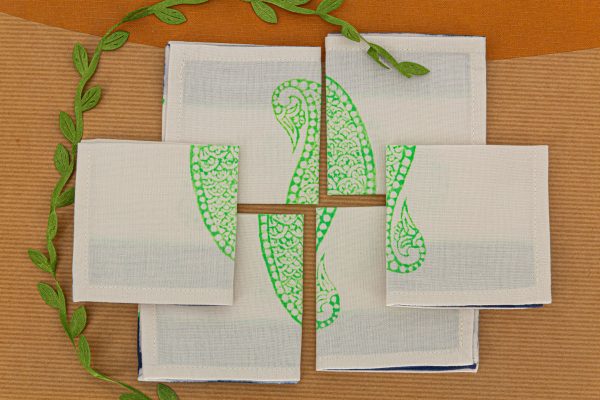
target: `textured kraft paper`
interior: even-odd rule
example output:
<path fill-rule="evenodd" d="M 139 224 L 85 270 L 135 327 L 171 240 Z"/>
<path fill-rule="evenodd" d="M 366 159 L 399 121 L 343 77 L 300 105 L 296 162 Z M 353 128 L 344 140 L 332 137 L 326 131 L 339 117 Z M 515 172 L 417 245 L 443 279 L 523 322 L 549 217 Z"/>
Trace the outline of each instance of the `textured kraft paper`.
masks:
<path fill-rule="evenodd" d="M 509 312 L 486 310 L 480 313 L 480 368 L 478 374 L 398 375 L 315 372 L 315 297 L 314 206 L 239 206 L 239 212 L 305 213 L 304 298 L 304 319 L 300 384 L 291 386 L 215 383 L 201 384 L 172 384 L 182 399 L 276 399 L 285 398 L 304 399 L 325 398 L 351 400 L 367 398 L 476 399 L 594 399 L 600 398 L 600 343 L 600 232 L 600 156 L 600 49 L 577 52 L 488 62 L 488 140 L 489 144 L 550 145 L 550 210 L 552 233 L 553 304 L 540 309 Z M 72 45 L 77 41 L 92 49 L 98 38 L 36 24 L 0 14 L 0 132 L 1 138 L 0 197 L 4 203 L 0 213 L 0 253 L 2 257 L 0 353 L 1 398 L 24 399 L 112 399 L 123 392 L 120 388 L 94 379 L 85 373 L 61 328 L 56 313 L 42 302 L 34 285 L 47 277 L 31 264 L 26 253 L 27 247 L 43 248 L 50 192 L 58 177 L 51 163 L 55 145 L 62 140 L 58 127 L 58 111 L 71 111 L 77 76 L 71 62 Z M 104 54 L 94 82 L 103 87 L 103 97 L 98 107 L 86 114 L 86 137 L 138 140 L 160 140 L 162 83 L 164 48 L 128 44 L 121 50 Z M 87 304 L 89 323 L 85 333 L 92 347 L 92 364 L 101 371 L 136 386 L 155 398 L 155 384 L 137 382 L 136 329 L 137 305 Z M 58 276 L 71 300 L 72 207 L 59 210 L 59 231 L 56 243 L 59 257 Z M 320 206 L 385 205 L 384 196 L 338 199 L 325 196 L 325 142 L 322 134 Z M 236 35 L 208 36 L 193 38 L 193 40 L 236 41 Z M 132 27 L 132 38 L 141 30 L 159 29 L 157 20 L 142 27 Z M 107 15 L 101 26 L 108 27 L 121 13 Z M 185 32 L 189 27 L 185 25 L 171 32 L 170 39 L 183 39 L 174 32 Z M 434 22 L 428 22 L 422 30 L 435 32 Z M 269 27 L 261 26 L 261 34 L 273 34 Z M 400 24 L 388 27 L 396 31 L 403 30 Z M 292 44 L 272 39 L 269 44 Z M 351 16 L 354 21 L 362 20 L 360 13 Z M 288 17 L 281 13 L 282 27 Z"/>

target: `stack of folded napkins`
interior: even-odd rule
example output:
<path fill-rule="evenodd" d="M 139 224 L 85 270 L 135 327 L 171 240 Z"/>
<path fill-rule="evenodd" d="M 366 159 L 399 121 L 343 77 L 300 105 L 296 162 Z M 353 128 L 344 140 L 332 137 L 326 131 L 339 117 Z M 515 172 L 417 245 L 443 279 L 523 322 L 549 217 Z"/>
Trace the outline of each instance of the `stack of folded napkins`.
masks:
<path fill-rule="evenodd" d="M 235 381 L 287 383 L 299 382 L 303 305 L 304 217 L 300 214 L 237 215 L 237 203 L 318 205 L 321 104 L 321 61 L 319 48 L 252 46 L 173 42 L 167 46 L 164 87 L 163 142 L 101 140 L 85 141 L 79 147 L 76 196 L 73 280 L 75 301 L 129 302 L 139 305 L 140 381 Z M 365 56 L 364 46 L 333 34 L 326 39 L 325 107 L 327 122 L 327 193 L 334 196 L 386 194 L 386 207 L 317 207 L 316 242 L 316 368 L 320 371 L 415 372 L 478 371 L 478 308 L 530 308 L 550 303 L 550 259 L 546 146 L 485 146 L 485 42 L 484 38 L 375 33 L 364 37 L 387 48 L 393 55 L 428 66 L 430 74 L 410 79 L 384 69 Z"/>

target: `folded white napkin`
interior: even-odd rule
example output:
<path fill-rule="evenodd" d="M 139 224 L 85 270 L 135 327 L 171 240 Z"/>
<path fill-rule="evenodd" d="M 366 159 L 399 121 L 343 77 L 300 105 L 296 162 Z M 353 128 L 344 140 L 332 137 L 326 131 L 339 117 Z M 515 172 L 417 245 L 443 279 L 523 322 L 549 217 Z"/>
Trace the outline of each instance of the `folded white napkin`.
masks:
<path fill-rule="evenodd" d="M 75 206 L 75 220 L 73 266 L 73 289 L 74 301 L 93 301 L 162 304 L 231 304 L 233 299 L 233 278 L 236 241 L 238 160 L 238 148 L 234 146 L 177 144 L 156 142 L 104 141 L 83 141 L 79 146 Z"/>
<path fill-rule="evenodd" d="M 478 369 L 478 315 L 475 309 L 415 309 L 387 307 L 385 299 L 385 207 L 367 207 L 345 208 L 317 208 L 317 371 L 425 372 L 464 371 L 474 372 Z"/>
<path fill-rule="evenodd" d="M 486 84 L 485 37 L 438 36 L 407 34 L 366 34 L 366 39 L 382 46 L 400 61 L 413 61 L 421 64 L 430 70 L 429 74 L 408 79 L 397 72 L 384 69 L 366 55 L 365 44 L 350 41 L 340 35 L 329 35 L 326 39 L 326 80 L 328 195 L 385 194 L 385 145 L 393 143 L 427 144 L 486 144 Z"/>
<path fill-rule="evenodd" d="M 240 146 L 240 176 L 239 203 L 282 204 L 316 204 L 318 200 L 318 176 L 321 91 L 321 50 L 317 47 L 286 47 L 173 42 L 167 46 L 164 88 L 163 141 L 235 144 Z"/>
<path fill-rule="evenodd" d="M 387 304 L 394 306 L 431 306 L 436 307 L 459 306 L 501 308 L 535 306 L 551 302 L 550 246 L 548 190 L 548 155 L 546 146 L 387 146 L 387 247 Z"/>
<path fill-rule="evenodd" d="M 303 215 L 249 215 L 238 216 L 238 241 L 235 280 L 235 300 L 233 306 L 196 306 L 140 305 L 140 340 L 141 362 L 139 379 L 147 381 L 244 381 L 282 383 L 298 382 L 300 378 L 300 365 L 302 304 Z"/>

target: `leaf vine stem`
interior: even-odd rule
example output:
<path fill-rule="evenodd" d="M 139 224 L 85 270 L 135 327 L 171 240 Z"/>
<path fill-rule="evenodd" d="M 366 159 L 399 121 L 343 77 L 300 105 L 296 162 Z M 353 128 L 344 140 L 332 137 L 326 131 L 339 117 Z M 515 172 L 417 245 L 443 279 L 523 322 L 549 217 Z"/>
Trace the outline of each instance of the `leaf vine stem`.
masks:
<path fill-rule="evenodd" d="M 37 288 L 44 302 L 58 312 L 60 323 L 74 349 L 83 368 L 88 374 L 97 379 L 117 385 L 128 391 L 120 396 L 120 400 L 152 400 L 146 394 L 132 386 L 101 373 L 91 366 L 91 353 L 88 341 L 83 333 L 87 323 L 87 314 L 84 306 L 76 308 L 69 320 L 64 292 L 56 275 L 57 254 L 54 242 L 58 228 L 57 209 L 70 205 L 74 202 L 74 187 L 66 188 L 75 169 L 78 145 L 84 134 L 84 113 L 94 108 L 101 100 L 101 88 L 97 85 L 86 90 L 89 82 L 96 72 L 102 52 L 118 49 L 126 43 L 129 33 L 118 29 L 122 24 L 152 15 L 169 24 L 177 24 L 185 22 L 185 16 L 179 11 L 170 7 L 186 4 L 200 4 L 209 0 L 164 0 L 150 6 L 143 7 L 128 14 L 120 21 L 109 29 L 98 43 L 90 61 L 86 49 L 79 43 L 75 44 L 72 57 L 75 68 L 80 76 L 75 92 L 73 109 L 74 119 L 64 111 L 59 112 L 59 128 L 70 144 L 70 151 L 62 144 L 57 145 L 54 155 L 54 165 L 60 176 L 51 194 L 50 207 L 46 231 L 46 246 L 47 256 L 38 250 L 29 249 L 28 253 L 31 260 L 37 267 L 51 276 L 54 285 L 42 282 L 38 283 Z M 175 400 L 179 397 L 171 388 L 163 384 L 159 384 L 156 389 L 159 400 Z"/>
<path fill-rule="evenodd" d="M 358 31 L 353 25 L 346 21 L 330 14 L 332 12 L 338 9 L 344 2 L 344 0 L 322 0 L 314 10 L 300 7 L 310 1 L 308 0 L 241 0 L 251 4 L 254 11 L 259 18 L 268 23 L 277 23 L 277 15 L 274 9 L 270 5 L 280 8 L 293 13 L 307 15 L 316 15 L 326 22 L 341 28 L 341 34 L 350 40 L 360 43 L 362 41 L 368 45 L 367 54 L 382 67 L 386 69 L 393 68 L 409 79 L 413 76 L 425 75 L 430 72 L 427 68 L 417 63 L 406 61 L 399 61 L 383 47 L 375 43 L 369 41 L 362 35 Z"/>
<path fill-rule="evenodd" d="M 101 373 L 91 366 L 91 353 L 88 341 L 83 333 L 87 323 L 87 314 L 84 306 L 80 306 L 74 311 L 69 319 L 64 292 L 56 276 L 57 254 L 54 242 L 58 229 L 57 209 L 74 204 L 74 187 L 66 188 L 75 169 L 77 154 L 77 148 L 84 134 L 84 113 L 96 107 L 101 98 L 101 88 L 97 85 L 86 90 L 90 80 L 95 74 L 103 52 L 117 50 L 127 42 L 130 33 L 118 29 L 124 24 L 152 15 L 156 16 L 162 22 L 173 25 L 185 22 L 186 18 L 183 13 L 172 7 L 182 5 L 195 5 L 204 3 L 209 0 L 163 0 L 153 5 L 144 7 L 131 12 L 110 28 L 97 44 L 90 60 L 86 49 L 79 42 L 74 45 L 72 57 L 75 68 L 80 76 L 75 92 L 73 109 L 74 119 L 64 111 L 59 112 L 59 128 L 71 146 L 69 151 L 61 142 L 56 147 L 54 155 L 54 165 L 60 176 L 51 194 L 50 207 L 46 230 L 46 248 L 47 256 L 39 250 L 29 249 L 28 254 L 34 265 L 52 277 L 53 285 L 43 282 L 37 283 L 37 289 L 44 302 L 58 312 L 60 323 L 74 349 L 82 366 L 88 374 L 97 379 L 118 385 L 128 392 L 119 396 L 119 400 L 152 400 L 147 395 L 132 386 Z M 271 5 L 297 14 L 308 15 L 316 15 L 328 23 L 341 27 L 342 35 L 356 42 L 364 42 L 369 46 L 367 54 L 383 67 L 388 68 L 392 67 L 407 77 L 415 75 L 423 75 L 430 72 L 424 67 L 412 62 L 399 62 L 388 52 L 380 46 L 365 39 L 350 23 L 329 14 L 342 5 L 344 0 L 322 0 L 315 10 L 299 7 L 310 0 L 241 0 L 250 3 L 257 16 L 267 23 L 277 23 L 277 16 Z M 157 384 L 157 393 L 159 400 L 177 400 L 178 396 L 171 388 L 163 384 Z"/>

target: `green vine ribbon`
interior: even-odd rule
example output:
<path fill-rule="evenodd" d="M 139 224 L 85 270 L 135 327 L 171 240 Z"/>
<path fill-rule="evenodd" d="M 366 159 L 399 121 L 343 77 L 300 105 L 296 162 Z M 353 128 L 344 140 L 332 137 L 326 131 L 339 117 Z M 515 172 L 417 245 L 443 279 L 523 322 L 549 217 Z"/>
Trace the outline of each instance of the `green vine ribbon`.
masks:
<path fill-rule="evenodd" d="M 103 52 L 117 50 L 127 42 L 130 33 L 119 29 L 123 24 L 153 15 L 163 22 L 172 25 L 184 23 L 186 19 L 184 13 L 172 7 L 183 5 L 196 5 L 204 3 L 209 0 L 163 0 L 153 5 L 141 8 L 131 12 L 108 30 L 98 43 L 90 60 L 88 52 L 80 43 L 75 44 L 72 56 L 74 66 L 80 77 L 75 93 L 74 102 L 74 118 L 68 113 L 61 111 L 59 115 L 59 128 L 69 144 L 68 148 L 59 142 L 54 153 L 54 165 L 60 176 L 51 194 L 50 208 L 46 231 L 46 254 L 38 250 L 28 249 L 29 257 L 35 266 L 52 277 L 53 284 L 41 282 L 36 285 L 43 302 L 58 312 L 59 320 L 83 367 L 94 378 L 115 384 L 128 391 L 120 395 L 119 400 L 151 400 L 147 395 L 134 387 L 99 372 L 92 367 L 90 346 L 83 332 L 87 323 L 87 314 L 84 306 L 78 307 L 69 318 L 64 292 L 56 276 L 57 252 L 53 242 L 58 230 L 57 209 L 74 203 L 74 187 L 66 187 L 75 169 L 77 151 L 77 147 L 84 134 L 84 113 L 94 108 L 100 102 L 102 94 L 101 86 L 88 87 L 88 83 L 95 73 Z M 273 6 L 297 14 L 318 16 L 326 22 L 340 27 L 342 35 L 356 42 L 365 42 L 368 46 L 367 54 L 383 67 L 388 69 L 392 68 L 409 78 L 415 75 L 426 75 L 429 71 L 424 66 L 410 62 L 399 62 L 390 53 L 380 46 L 367 40 L 349 23 L 330 14 L 341 6 L 345 0 L 322 0 L 314 10 L 302 7 L 309 0 L 241 0 L 249 3 L 258 17 L 267 23 L 277 23 L 277 15 Z M 178 396 L 168 385 L 157 384 L 157 395 L 160 400 L 177 400 Z"/>

